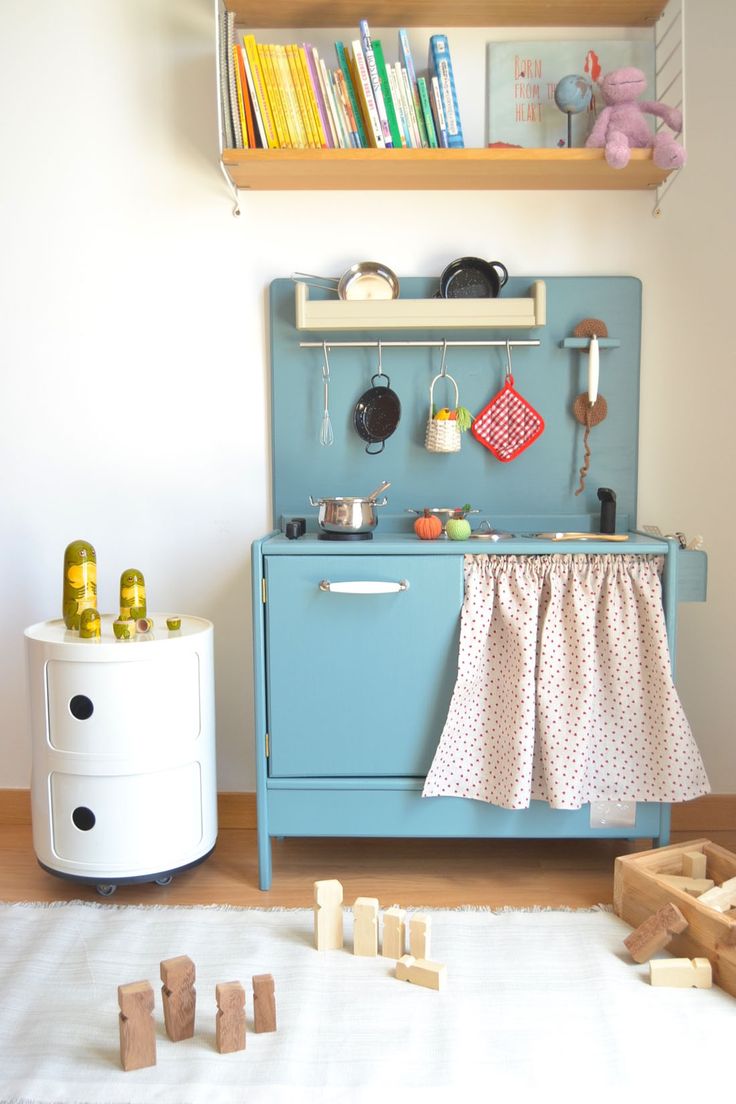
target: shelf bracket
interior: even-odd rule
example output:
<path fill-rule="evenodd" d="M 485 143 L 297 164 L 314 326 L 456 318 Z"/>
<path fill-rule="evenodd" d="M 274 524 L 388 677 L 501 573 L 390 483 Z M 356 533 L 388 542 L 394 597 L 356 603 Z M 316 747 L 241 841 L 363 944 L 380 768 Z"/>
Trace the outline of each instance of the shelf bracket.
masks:
<path fill-rule="evenodd" d="M 232 213 L 233 217 L 240 217 L 241 213 L 241 210 L 239 202 L 239 192 L 229 175 L 229 174 L 221 160 L 219 164 L 228 189 L 233 199 L 234 203 Z"/>

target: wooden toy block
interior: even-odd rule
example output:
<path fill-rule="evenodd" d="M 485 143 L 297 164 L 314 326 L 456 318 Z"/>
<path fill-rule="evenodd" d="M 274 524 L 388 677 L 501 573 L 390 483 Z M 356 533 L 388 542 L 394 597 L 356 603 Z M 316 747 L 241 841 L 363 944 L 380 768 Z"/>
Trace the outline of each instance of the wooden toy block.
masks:
<path fill-rule="evenodd" d="M 169 1039 L 175 1042 L 193 1037 L 194 1031 L 196 1000 L 196 991 L 194 985 L 196 973 L 193 961 L 186 954 L 160 962 L 160 970 L 165 1027 Z"/>
<path fill-rule="evenodd" d="M 646 961 L 669 944 L 674 934 L 684 931 L 689 924 L 677 906 L 670 902 L 661 908 L 641 924 L 623 941 L 634 961 L 641 963 Z"/>
<path fill-rule="evenodd" d="M 406 911 L 396 904 L 384 911 L 383 922 L 382 956 L 398 959 L 405 953 L 405 946 L 406 926 L 405 921 Z"/>
<path fill-rule="evenodd" d="M 685 958 L 654 959 L 650 961 L 650 985 L 662 987 L 691 988 L 712 988 L 712 971 L 710 962 L 707 958 L 697 957 L 692 960 Z"/>
<path fill-rule="evenodd" d="M 445 986 L 447 975 L 446 965 L 416 958 L 412 955 L 404 955 L 397 960 L 395 975 L 398 980 L 403 980 L 424 987 L 440 991 Z"/>
<path fill-rule="evenodd" d="M 431 942 L 431 919 L 427 914 L 416 913 L 410 919 L 409 925 L 410 945 L 410 953 L 417 959 L 429 959 Z"/>
<path fill-rule="evenodd" d="M 374 898 L 360 897 L 355 900 L 353 908 L 353 954 L 361 956 L 376 956 L 378 952 L 378 922 L 379 900 Z"/>
<path fill-rule="evenodd" d="M 683 859 L 682 872 L 684 876 L 699 879 L 705 879 L 707 876 L 707 860 L 705 854 L 696 850 L 695 852 L 684 852 Z"/>
<path fill-rule="evenodd" d="M 694 877 L 662 874 L 657 876 L 659 880 L 670 887 L 679 889 L 684 892 L 692 896 L 697 897 L 713 887 L 714 883 L 711 879 Z"/>
<path fill-rule="evenodd" d="M 271 974 L 253 975 L 254 1029 L 256 1033 L 274 1032 L 277 1030 L 276 1015 L 274 978 Z"/>
<path fill-rule="evenodd" d="M 154 992 L 150 981 L 140 981 L 118 986 L 120 1052 L 122 1069 L 128 1071 L 156 1065 L 156 1046 L 155 1025 L 152 1015 L 154 1007 Z"/>
<path fill-rule="evenodd" d="M 246 1048 L 245 991 L 243 985 L 238 981 L 216 984 L 216 1001 L 218 1010 L 216 1016 L 216 1045 L 219 1053 L 232 1053 Z"/>
<path fill-rule="evenodd" d="M 723 882 L 720 886 L 715 886 L 704 893 L 699 898 L 699 902 L 707 907 L 722 913 L 726 913 L 732 908 L 736 907 L 736 876 Z"/>
<path fill-rule="evenodd" d="M 323 880 L 314 882 L 314 930 L 315 946 L 318 951 L 343 948 L 343 886 L 338 880 Z"/>

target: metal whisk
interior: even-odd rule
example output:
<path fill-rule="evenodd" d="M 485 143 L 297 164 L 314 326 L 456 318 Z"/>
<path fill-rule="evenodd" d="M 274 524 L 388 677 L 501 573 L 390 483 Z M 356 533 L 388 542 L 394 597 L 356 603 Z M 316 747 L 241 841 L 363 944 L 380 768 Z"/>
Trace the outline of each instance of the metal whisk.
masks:
<path fill-rule="evenodd" d="M 322 367 L 323 389 L 323 413 L 319 438 L 321 446 L 331 446 L 334 441 L 334 436 L 329 413 L 329 389 L 330 371 L 327 350 L 327 344 L 323 341 L 323 363 Z"/>

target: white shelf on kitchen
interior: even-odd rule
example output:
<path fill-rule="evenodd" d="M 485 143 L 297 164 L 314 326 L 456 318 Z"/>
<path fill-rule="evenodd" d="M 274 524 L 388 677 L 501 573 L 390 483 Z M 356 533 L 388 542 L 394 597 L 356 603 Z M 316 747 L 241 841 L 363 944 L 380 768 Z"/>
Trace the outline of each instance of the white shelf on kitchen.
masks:
<path fill-rule="evenodd" d="M 419 329 L 428 330 L 510 328 L 528 329 L 546 325 L 546 284 L 538 279 L 531 284 L 528 297 L 518 298 L 397 299 L 389 300 L 310 300 L 308 284 L 301 282 L 295 283 L 296 328 L 300 330 L 404 330 Z"/>

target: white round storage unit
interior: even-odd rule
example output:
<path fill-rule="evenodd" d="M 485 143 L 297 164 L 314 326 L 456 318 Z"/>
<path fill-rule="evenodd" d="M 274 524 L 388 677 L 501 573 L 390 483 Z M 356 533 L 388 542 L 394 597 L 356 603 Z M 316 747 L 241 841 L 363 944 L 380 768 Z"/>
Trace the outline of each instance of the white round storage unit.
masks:
<path fill-rule="evenodd" d="M 217 831 L 213 626 L 208 620 L 183 615 L 180 631 L 168 631 L 165 614 L 152 613 L 153 630 L 129 640 L 115 640 L 111 616 L 103 616 L 100 639 L 83 639 L 57 619 L 27 628 L 32 734 L 32 815 L 34 848 L 41 867 L 56 875 L 96 886 L 99 893 L 109 896 L 117 885 L 148 881 L 167 884 L 173 875 L 204 860 L 215 846 Z"/>

